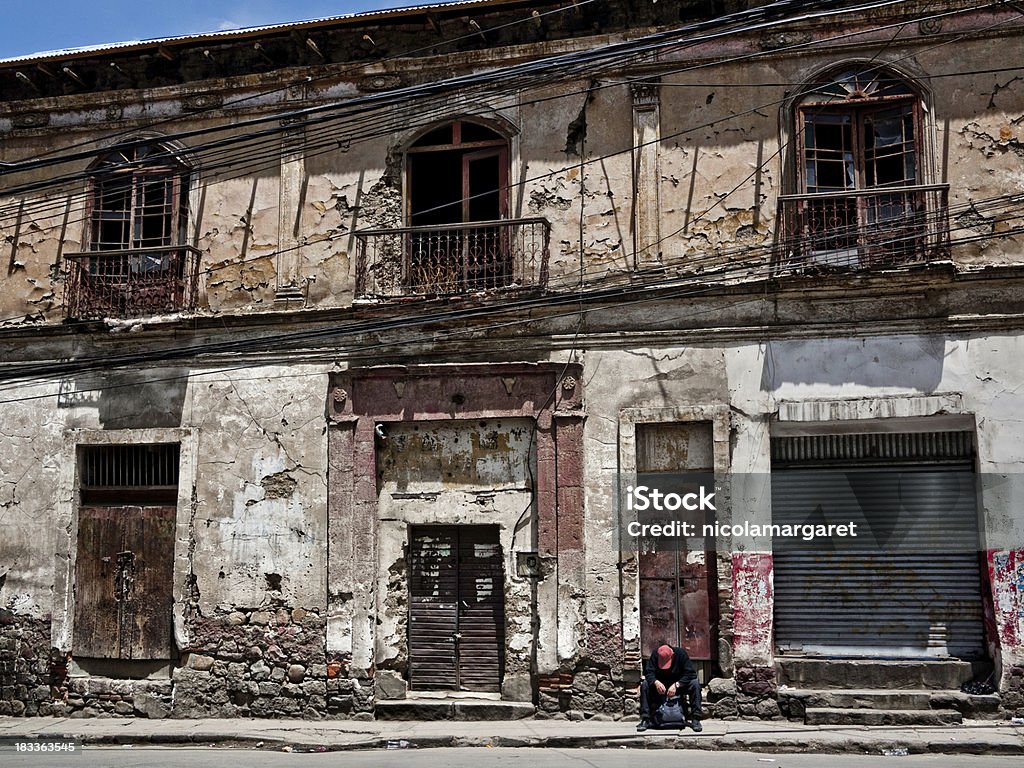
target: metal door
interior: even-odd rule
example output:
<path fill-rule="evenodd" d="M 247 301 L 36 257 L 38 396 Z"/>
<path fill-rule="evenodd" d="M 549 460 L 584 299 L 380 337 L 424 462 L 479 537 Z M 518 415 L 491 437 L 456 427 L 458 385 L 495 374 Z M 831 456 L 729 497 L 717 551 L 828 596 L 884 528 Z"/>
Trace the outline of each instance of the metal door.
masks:
<path fill-rule="evenodd" d="M 409 627 L 410 685 L 413 690 L 499 691 L 503 673 L 504 651 L 504 591 L 502 558 L 497 526 L 415 526 L 410 532 L 410 598 Z"/>
<path fill-rule="evenodd" d="M 773 441 L 772 516 L 775 524 L 795 524 L 852 519 L 862 521 L 861 544 L 847 550 L 775 544 L 774 563 L 776 645 L 780 652 L 825 654 L 834 656 L 977 657 L 985 656 L 976 492 L 972 465 L 968 459 L 973 449 L 971 433 L 922 433 L 905 435 L 843 435 L 814 438 L 791 438 Z"/>
<path fill-rule="evenodd" d="M 641 651 L 646 658 L 662 641 L 685 648 L 692 660 L 714 661 L 717 650 L 717 603 L 711 599 L 717 592 L 713 554 L 700 550 L 687 550 L 683 541 L 645 541 L 646 550 L 639 553 L 639 583 Z M 637 428 L 637 458 L 638 482 L 668 492 L 674 490 L 677 483 L 706 475 L 708 481 L 713 482 L 713 436 L 711 424 L 704 422 L 676 423 L 641 424 Z M 715 521 L 703 512 L 679 512 L 672 516 L 699 526 Z"/>

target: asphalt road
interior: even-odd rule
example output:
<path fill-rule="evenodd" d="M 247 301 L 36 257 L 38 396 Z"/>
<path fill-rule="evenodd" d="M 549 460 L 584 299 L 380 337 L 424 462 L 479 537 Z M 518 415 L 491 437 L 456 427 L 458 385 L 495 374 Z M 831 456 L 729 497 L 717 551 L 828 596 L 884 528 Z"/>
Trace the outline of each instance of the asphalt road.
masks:
<path fill-rule="evenodd" d="M 921 756 L 780 755 L 734 752 L 713 752 L 696 750 L 562 749 L 515 749 L 457 748 L 360 752 L 308 753 L 286 753 L 279 751 L 213 748 L 124 748 L 87 746 L 75 755 L 25 755 L 6 750 L 0 753 L 0 764 L 5 768 L 186 768 L 342 768 L 656 768 L 663 765 L 678 768 L 876 768 L 1020 768 L 1020 756 L 925 755 Z"/>

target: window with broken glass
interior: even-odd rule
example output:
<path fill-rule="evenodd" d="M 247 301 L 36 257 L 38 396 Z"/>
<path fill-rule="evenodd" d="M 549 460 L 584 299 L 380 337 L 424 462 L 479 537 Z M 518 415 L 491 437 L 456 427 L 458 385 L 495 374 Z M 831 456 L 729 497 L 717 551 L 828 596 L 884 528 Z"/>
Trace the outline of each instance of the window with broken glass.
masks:
<path fill-rule="evenodd" d="M 69 255 L 69 315 L 77 318 L 100 317 L 127 317 L 190 310 L 194 301 L 195 273 L 198 265 L 197 250 L 186 245 L 188 170 L 165 145 L 156 143 L 129 146 L 107 152 L 91 170 L 87 241 L 88 251 Z"/>
<path fill-rule="evenodd" d="M 945 215 L 948 186 L 922 183 L 922 105 L 920 97 L 905 81 L 880 68 L 867 66 L 845 71 L 814 88 L 797 103 L 796 118 L 798 194 L 780 197 L 783 231 L 783 251 L 790 266 L 869 267 L 926 260 L 946 243 Z"/>

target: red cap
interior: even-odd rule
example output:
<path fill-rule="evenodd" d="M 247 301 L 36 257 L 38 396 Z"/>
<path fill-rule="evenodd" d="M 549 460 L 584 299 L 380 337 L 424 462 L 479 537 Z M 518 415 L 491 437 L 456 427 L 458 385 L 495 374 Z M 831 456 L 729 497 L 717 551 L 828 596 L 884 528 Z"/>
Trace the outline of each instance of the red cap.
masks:
<path fill-rule="evenodd" d="M 657 660 L 659 669 L 665 670 L 671 667 L 674 654 L 672 648 L 667 645 L 661 645 L 656 652 Z"/>

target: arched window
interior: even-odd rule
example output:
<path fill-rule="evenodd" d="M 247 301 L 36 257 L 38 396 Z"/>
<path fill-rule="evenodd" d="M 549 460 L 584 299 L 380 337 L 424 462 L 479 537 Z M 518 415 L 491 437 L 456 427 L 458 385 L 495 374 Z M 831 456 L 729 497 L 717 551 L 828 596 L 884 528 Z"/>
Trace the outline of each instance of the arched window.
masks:
<path fill-rule="evenodd" d="M 408 216 L 411 226 L 475 222 L 501 219 L 507 215 L 508 140 L 489 127 L 468 121 L 456 121 L 425 133 L 407 149 Z"/>
<path fill-rule="evenodd" d="M 446 294 L 505 287 L 515 278 L 508 228 L 496 222 L 507 217 L 508 143 L 506 138 L 487 126 L 467 121 L 455 121 L 427 132 L 407 149 L 407 212 L 410 225 L 414 228 L 410 241 L 409 287 L 413 292 Z"/>
<path fill-rule="evenodd" d="M 922 184 L 923 111 L 920 96 L 905 80 L 876 65 L 866 64 L 835 72 L 806 91 L 795 105 L 796 167 L 798 194 L 783 198 L 788 251 L 803 262 L 829 266 L 865 266 L 923 260 L 935 239 L 937 222 L 945 210 L 945 186 Z"/>
<path fill-rule="evenodd" d="M 108 152 L 93 166 L 89 242 L 89 249 L 99 251 L 166 247 L 184 242 L 187 219 L 187 170 L 164 144 L 155 143 L 130 146 Z"/>
<path fill-rule="evenodd" d="M 510 142 L 506 135 L 481 121 L 462 119 L 439 125 L 426 131 L 408 145 L 405 152 L 404 226 L 355 231 L 355 287 L 357 297 L 437 296 L 535 288 L 546 284 L 548 269 L 550 225 L 543 217 L 509 219 Z"/>
<path fill-rule="evenodd" d="M 90 180 L 85 252 L 68 255 L 67 315 L 78 318 L 139 316 L 191 310 L 194 305 L 199 254 L 187 245 L 189 169 L 166 144 L 156 141 L 149 143 L 131 141 L 107 151 L 89 170 Z"/>

